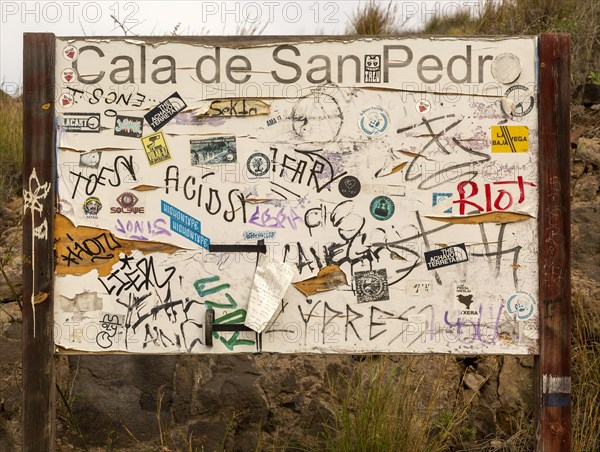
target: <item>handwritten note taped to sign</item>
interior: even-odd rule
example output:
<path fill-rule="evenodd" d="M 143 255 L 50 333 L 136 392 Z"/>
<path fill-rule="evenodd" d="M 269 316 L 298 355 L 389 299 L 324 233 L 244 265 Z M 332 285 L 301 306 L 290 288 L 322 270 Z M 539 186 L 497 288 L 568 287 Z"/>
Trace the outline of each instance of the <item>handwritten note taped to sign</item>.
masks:
<path fill-rule="evenodd" d="M 281 301 L 291 282 L 294 272 L 294 266 L 281 262 L 271 262 L 268 254 L 260 254 L 258 261 L 255 276 L 249 300 L 245 325 L 260 333 L 262 332 L 279 307 Z"/>

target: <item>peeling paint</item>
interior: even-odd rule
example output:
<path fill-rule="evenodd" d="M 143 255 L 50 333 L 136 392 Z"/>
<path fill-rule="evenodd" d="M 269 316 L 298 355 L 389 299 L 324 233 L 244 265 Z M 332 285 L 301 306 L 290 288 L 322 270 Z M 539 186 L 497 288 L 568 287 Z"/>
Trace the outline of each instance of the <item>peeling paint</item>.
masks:
<path fill-rule="evenodd" d="M 82 275 L 94 270 L 98 271 L 99 276 L 106 276 L 110 274 L 113 265 L 119 262 L 120 253 L 130 254 L 134 249 L 148 253 L 152 252 L 175 253 L 183 248 L 162 243 L 149 241 L 137 241 L 118 238 L 109 230 L 84 226 L 75 227 L 69 219 L 61 214 L 57 214 L 55 220 L 55 251 L 57 256 L 56 275 Z"/>
<path fill-rule="evenodd" d="M 348 284 L 345 273 L 337 265 L 333 265 L 322 268 L 315 277 L 293 283 L 294 287 L 307 296 L 313 295 L 320 292 L 330 291 Z"/>
<path fill-rule="evenodd" d="M 152 191 L 157 190 L 162 187 L 160 187 L 152 185 L 139 185 L 135 187 L 134 186 L 133 190 L 143 192 L 148 191 Z"/>
<path fill-rule="evenodd" d="M 501 224 L 512 223 L 529 220 L 533 218 L 532 215 L 514 212 L 490 212 L 488 213 L 476 214 L 460 217 L 446 217 L 426 216 L 426 218 L 437 221 L 455 224 L 475 224 L 492 223 Z"/>
<path fill-rule="evenodd" d="M 414 158 L 422 158 L 428 161 L 433 161 L 433 159 L 429 158 L 426 156 L 420 153 L 416 153 L 408 151 L 402 150 L 398 151 L 397 151 L 409 157 Z"/>
<path fill-rule="evenodd" d="M 48 293 L 44 292 L 40 292 L 34 296 L 34 302 L 35 304 L 39 304 L 45 301 L 48 297 Z"/>
<path fill-rule="evenodd" d="M 403 162 L 401 163 L 391 167 L 390 169 L 387 168 L 383 169 L 383 168 L 376 172 L 376 177 L 383 177 L 391 175 L 397 173 L 401 171 L 405 168 L 408 163 L 409 162 Z"/>
<path fill-rule="evenodd" d="M 63 312 L 79 312 L 100 311 L 103 307 L 102 298 L 100 298 L 96 292 L 83 292 L 85 293 L 76 294 L 74 298 L 69 298 L 62 295 L 58 295 L 58 301 L 60 308 Z"/>
<path fill-rule="evenodd" d="M 554 376 L 550 374 L 543 374 L 542 385 L 543 393 L 564 393 L 568 394 L 571 393 L 571 377 L 565 376 Z"/>

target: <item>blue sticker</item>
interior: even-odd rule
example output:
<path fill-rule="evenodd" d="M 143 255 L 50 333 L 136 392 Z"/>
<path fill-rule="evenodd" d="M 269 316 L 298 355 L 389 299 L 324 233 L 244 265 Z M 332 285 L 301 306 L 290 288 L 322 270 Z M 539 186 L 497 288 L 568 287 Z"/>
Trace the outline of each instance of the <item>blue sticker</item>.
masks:
<path fill-rule="evenodd" d="M 526 292 L 517 292 L 508 299 L 506 307 L 507 312 L 511 315 L 516 317 L 517 320 L 526 320 L 532 317 L 535 311 L 536 302 L 532 295 Z"/>
<path fill-rule="evenodd" d="M 164 201 L 161 201 L 161 212 L 170 217 L 170 229 L 189 240 L 208 250 L 210 246 L 210 242 L 209 238 L 201 234 L 201 225 L 200 221 Z"/>
<path fill-rule="evenodd" d="M 359 125 L 363 133 L 364 133 L 368 136 L 373 136 L 381 134 L 387 130 L 389 123 L 389 117 L 386 111 L 382 108 L 378 106 L 372 106 L 361 111 L 359 119 Z"/>
<path fill-rule="evenodd" d="M 451 193 L 433 193 L 432 207 L 433 206 L 435 206 L 441 202 L 453 196 L 453 194 Z M 446 210 L 442 213 L 452 213 L 452 207 L 451 207 Z"/>

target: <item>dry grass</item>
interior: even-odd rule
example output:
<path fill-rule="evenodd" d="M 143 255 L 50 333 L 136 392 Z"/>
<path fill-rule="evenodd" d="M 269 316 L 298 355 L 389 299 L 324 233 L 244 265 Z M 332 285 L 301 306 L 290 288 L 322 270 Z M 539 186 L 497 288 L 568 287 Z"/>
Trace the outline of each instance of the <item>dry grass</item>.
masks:
<path fill-rule="evenodd" d="M 339 405 L 335 407 L 325 433 L 322 438 L 320 450 L 335 452 L 356 451 L 443 451 L 448 450 L 459 441 L 463 430 L 461 426 L 465 420 L 469 403 L 462 405 L 456 398 L 452 411 L 439 410 L 443 397 L 442 388 L 448 385 L 448 376 L 443 371 L 436 377 L 432 386 L 426 386 L 422 375 L 416 380 L 410 375 L 411 360 L 406 364 L 399 366 L 383 355 L 383 357 L 370 357 L 357 366 L 350 376 L 341 376 L 342 385 L 338 389 L 330 381 L 330 392 L 339 397 Z"/>
<path fill-rule="evenodd" d="M 350 24 L 346 34 L 355 35 L 382 35 L 399 33 L 400 27 L 397 23 L 398 11 L 398 4 L 390 1 L 386 7 L 374 0 L 369 0 L 363 7 L 356 11 L 350 19 Z"/>
<path fill-rule="evenodd" d="M 22 104 L 21 99 L 15 99 L 9 96 L 0 90 L 0 195 L 0 199 L 7 200 L 11 198 L 20 192 L 21 188 L 22 152 Z"/>
<path fill-rule="evenodd" d="M 424 32 L 430 34 L 457 35 L 536 35 L 543 32 L 567 32 L 571 34 L 572 65 L 573 82 L 576 87 L 584 82 L 600 70 L 600 2 L 596 0 L 565 0 L 560 2 L 545 0 L 510 0 L 496 1 L 486 0 L 475 17 L 464 11 L 452 16 L 443 17 L 438 15 L 427 23 Z"/>
<path fill-rule="evenodd" d="M 572 386 L 573 430 L 572 447 L 574 451 L 587 451 L 600 450 L 600 325 L 596 324 L 584 304 L 583 296 L 577 294 L 573 300 L 572 366 L 573 382 Z"/>

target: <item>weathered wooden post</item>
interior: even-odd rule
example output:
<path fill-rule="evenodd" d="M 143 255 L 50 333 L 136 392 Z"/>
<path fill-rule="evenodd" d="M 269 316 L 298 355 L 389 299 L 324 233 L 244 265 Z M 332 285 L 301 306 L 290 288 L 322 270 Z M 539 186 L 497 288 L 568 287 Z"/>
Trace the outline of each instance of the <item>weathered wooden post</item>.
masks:
<path fill-rule="evenodd" d="M 53 322 L 54 234 L 54 189 L 55 167 L 54 162 L 55 110 L 54 106 L 55 88 L 54 77 L 55 35 L 50 33 L 28 33 L 24 35 L 23 76 L 23 185 L 24 207 L 23 236 L 23 347 L 22 367 L 23 383 L 23 451 L 51 451 L 55 450 L 55 383 Z"/>
<path fill-rule="evenodd" d="M 571 449 L 571 364 L 570 360 L 571 322 L 571 284 L 570 275 L 571 255 L 570 232 L 570 65 L 570 42 L 568 34 L 541 34 L 539 42 L 539 80 L 540 84 L 539 107 L 540 150 L 539 165 L 540 184 L 539 223 L 540 347 L 540 352 L 537 358 L 536 373 L 537 446 L 539 451 L 567 451 Z"/>

